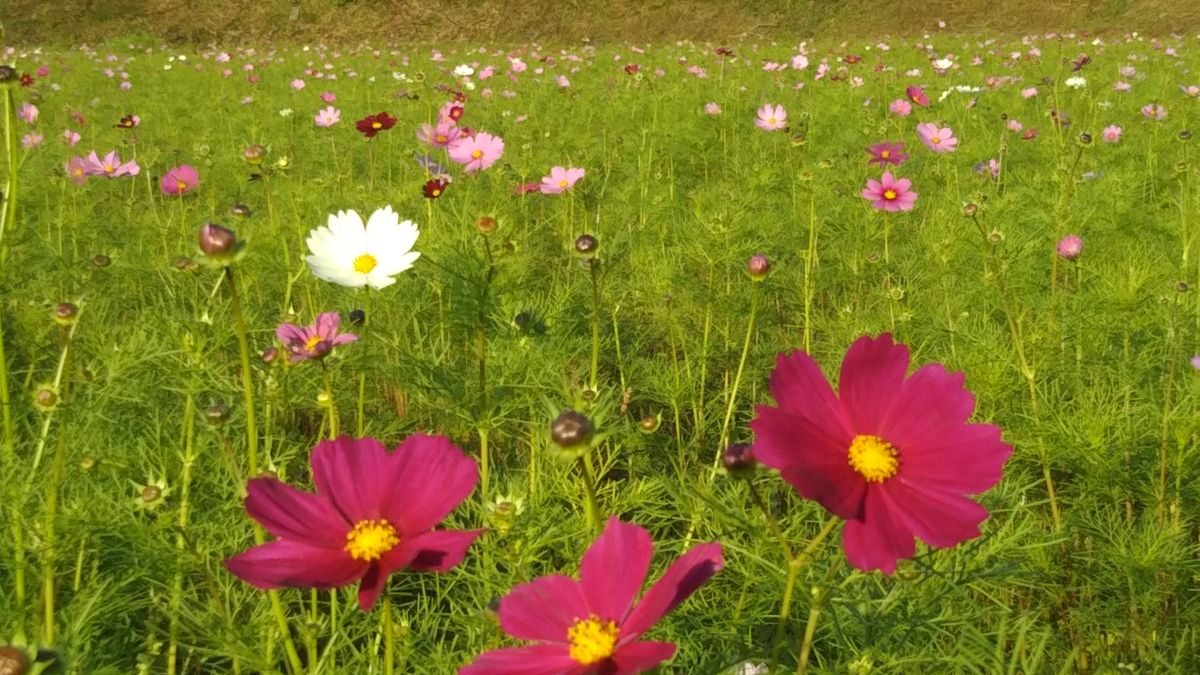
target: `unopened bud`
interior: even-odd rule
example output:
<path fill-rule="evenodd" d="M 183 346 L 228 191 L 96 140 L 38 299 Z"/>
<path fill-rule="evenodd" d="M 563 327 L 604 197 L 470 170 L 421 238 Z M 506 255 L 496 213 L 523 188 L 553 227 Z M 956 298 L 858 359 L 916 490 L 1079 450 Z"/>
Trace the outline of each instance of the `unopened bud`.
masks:
<path fill-rule="evenodd" d="M 551 439 L 560 448 L 567 451 L 580 451 L 586 448 L 592 437 L 594 429 L 591 420 L 579 411 L 569 410 L 560 414 L 553 422 L 551 426 Z"/>
<path fill-rule="evenodd" d="M 751 256 L 748 261 L 746 271 L 748 276 L 755 281 L 763 281 L 768 275 L 771 268 L 768 258 L 763 253 L 758 253 Z"/>
<path fill-rule="evenodd" d="M 112 262 L 111 258 L 109 256 L 102 254 L 98 254 L 92 257 L 91 262 L 95 268 L 106 268 L 110 266 Z"/>
<path fill-rule="evenodd" d="M 966 217 L 974 217 L 978 214 L 979 207 L 976 203 L 970 202 L 963 206 L 963 212 Z"/>
<path fill-rule="evenodd" d="M 735 443 L 727 446 L 722 453 L 722 461 L 726 470 L 735 475 L 743 475 L 751 472 L 757 467 L 757 462 L 753 454 L 751 445 L 743 443 Z"/>
<path fill-rule="evenodd" d="M 223 404 L 215 404 L 206 407 L 204 410 L 204 417 L 207 422 L 213 426 L 220 426 L 226 423 L 230 417 L 230 410 L 228 406 Z"/>
<path fill-rule="evenodd" d="M 202 226 L 199 232 L 199 245 L 202 252 L 214 263 L 227 264 L 231 262 L 239 247 L 236 235 L 233 231 L 220 225 L 208 223 Z"/>
<path fill-rule="evenodd" d="M 53 317 L 56 323 L 63 326 L 68 326 L 74 324 L 78 317 L 79 310 L 77 306 L 72 303 L 66 302 L 62 302 L 57 305 L 54 310 Z"/>
<path fill-rule="evenodd" d="M 576 252 L 587 257 L 595 257 L 598 247 L 598 240 L 593 235 L 587 234 L 583 234 L 576 239 L 574 244 Z"/>
<path fill-rule="evenodd" d="M 268 149 L 264 146 L 260 144 L 255 144 L 247 146 L 243 152 L 243 157 L 246 162 L 252 165 L 256 165 L 261 164 L 268 154 Z"/>
<path fill-rule="evenodd" d="M 236 204 L 231 209 L 231 213 L 236 216 L 243 218 L 247 218 L 252 215 L 251 209 L 247 206 L 243 204 Z"/>
<path fill-rule="evenodd" d="M 483 234 L 490 234 L 498 228 L 498 222 L 494 217 L 488 216 L 483 216 L 478 219 L 476 224 L 479 232 Z"/>

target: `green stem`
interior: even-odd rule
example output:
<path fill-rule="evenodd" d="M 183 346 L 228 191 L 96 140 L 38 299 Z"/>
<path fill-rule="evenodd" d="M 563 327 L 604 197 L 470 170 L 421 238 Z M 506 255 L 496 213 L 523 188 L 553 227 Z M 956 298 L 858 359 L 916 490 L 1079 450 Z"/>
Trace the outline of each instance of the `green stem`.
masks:
<path fill-rule="evenodd" d="M 813 273 L 815 262 L 817 244 L 815 210 L 815 200 L 810 193 L 809 226 L 808 243 L 804 266 L 804 348 L 806 353 L 811 353 L 811 310 L 814 292 Z"/>
<path fill-rule="evenodd" d="M 774 672 L 782 644 L 782 640 L 787 619 L 790 613 L 796 579 L 800 571 L 808 564 L 812 555 L 831 533 L 840 520 L 832 515 L 822 529 L 799 554 L 789 560 L 787 576 L 779 613 L 777 619 L 778 620 L 771 660 L 771 671 Z"/>
<path fill-rule="evenodd" d="M 596 487 L 595 473 L 589 450 L 584 451 L 581 460 L 581 472 L 583 477 L 585 492 L 585 514 L 589 527 L 595 531 L 600 532 L 599 504 Z"/>
<path fill-rule="evenodd" d="M 44 617 L 43 624 L 43 646 L 53 647 L 55 640 L 55 566 L 57 559 L 55 528 L 59 491 L 65 460 L 66 437 L 60 424 L 58 441 L 53 456 L 50 479 L 46 488 L 46 507 L 43 540 L 44 550 L 42 578 L 43 584 Z"/>
<path fill-rule="evenodd" d="M 8 157 L 8 165 L 7 186 L 4 192 L 4 199 L 0 206 L 0 246 L 3 242 L 4 235 L 15 220 L 15 208 L 18 192 L 18 146 L 15 102 L 12 87 L 3 87 L 5 104 L 4 116 L 6 148 Z M 1 263 L 4 255 L 0 255 Z"/>
<path fill-rule="evenodd" d="M 768 526 L 779 541 L 785 560 L 790 564 L 794 557 L 793 551 L 788 543 L 784 532 L 777 520 L 770 511 L 752 481 L 748 480 L 746 482 L 752 501 L 763 514 L 766 519 Z"/>
<path fill-rule="evenodd" d="M 600 346 L 600 304 L 599 267 L 597 259 L 590 259 L 589 263 L 591 268 L 590 272 L 592 295 L 592 316 L 591 321 L 592 343 L 590 373 L 590 387 L 594 393 L 597 389 Z"/>
<path fill-rule="evenodd" d="M 190 488 L 193 465 L 195 461 L 195 397 L 190 387 L 186 396 L 183 423 L 183 461 L 180 480 L 181 486 L 180 506 L 177 518 L 176 549 L 178 553 L 176 561 L 177 568 L 173 584 L 170 607 L 169 641 L 167 671 L 168 675 L 174 675 L 176 666 L 183 590 L 183 566 L 186 544 L 185 533 L 189 522 Z"/>
<path fill-rule="evenodd" d="M 385 585 L 382 599 L 383 625 L 385 651 L 384 660 L 384 671 L 385 675 L 393 675 L 394 671 L 394 632 L 392 613 L 392 606 L 390 598 Z"/>
<path fill-rule="evenodd" d="M 738 365 L 723 422 L 719 441 L 713 466 L 716 467 L 720 465 L 722 454 L 729 440 L 729 428 L 733 415 L 744 370 L 754 331 L 760 293 L 760 283 L 755 282 L 751 298 L 751 308 L 746 327 L 746 332 Z"/>
<path fill-rule="evenodd" d="M 480 492 L 482 500 L 486 504 L 488 499 L 489 491 L 489 468 L 490 464 L 489 447 L 489 430 L 486 425 L 481 425 L 478 431 L 479 435 L 480 457 L 480 484 L 481 488 Z"/>
<path fill-rule="evenodd" d="M 812 601 L 803 639 L 800 649 L 798 661 L 797 675 L 805 675 L 814 639 L 816 626 L 827 595 L 826 588 L 832 579 L 833 574 L 839 568 L 840 558 L 838 558 L 828 567 L 823 584 L 812 587 Z"/>

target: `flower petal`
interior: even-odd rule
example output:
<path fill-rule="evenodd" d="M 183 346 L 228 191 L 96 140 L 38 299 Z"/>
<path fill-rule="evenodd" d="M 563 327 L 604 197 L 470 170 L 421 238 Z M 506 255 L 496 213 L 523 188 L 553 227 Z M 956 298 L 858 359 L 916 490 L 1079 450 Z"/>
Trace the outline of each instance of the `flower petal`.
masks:
<path fill-rule="evenodd" d="M 963 494 L 975 494 L 988 490 L 1002 478 L 1004 464 L 1012 453 L 1012 447 L 1002 441 L 1000 428 L 987 424 L 969 424 L 944 432 L 940 435 L 902 446 L 900 470 L 897 477 L 910 484 Z"/>
<path fill-rule="evenodd" d="M 694 592 L 724 565 L 721 545 L 717 543 L 697 545 L 675 561 L 661 578 L 651 586 L 620 628 L 621 641 L 635 639 L 642 634 Z"/>
<path fill-rule="evenodd" d="M 894 513 L 878 489 L 869 488 L 866 495 L 863 519 L 846 520 L 843 532 L 843 543 L 847 560 L 860 570 L 869 571 L 878 569 L 889 575 L 893 573 L 898 559 L 912 557 L 916 551 L 912 534 L 901 520 L 898 514 Z"/>
<path fill-rule="evenodd" d="M 884 333 L 875 339 L 865 336 L 858 339 L 848 350 L 843 360 L 839 378 L 838 395 L 854 433 L 878 435 L 882 432 L 882 423 L 885 415 L 896 400 L 909 364 L 909 352 L 907 346 L 894 343 L 890 334 Z"/>
<path fill-rule="evenodd" d="M 517 639 L 562 643 L 567 643 L 569 629 L 576 621 L 590 617 L 589 608 L 580 583 L 564 575 L 556 574 L 537 578 L 533 581 L 517 585 L 500 601 L 498 612 L 501 626 L 508 634 Z"/>
<path fill-rule="evenodd" d="M 580 572 L 580 582 L 591 612 L 603 619 L 623 622 L 646 578 L 653 555 L 653 545 L 650 535 L 645 529 L 633 524 L 624 523 L 614 517 L 609 519 L 602 534 L 594 541 L 583 556 Z"/>
<path fill-rule="evenodd" d="M 388 488 L 383 496 L 382 514 L 401 531 L 402 536 L 412 536 L 429 530 L 438 524 L 472 492 L 478 480 L 478 469 L 476 461 L 468 457 L 445 437 L 415 434 L 408 437 L 392 454 L 387 472 Z"/>
<path fill-rule="evenodd" d="M 245 507 L 248 514 L 258 522 L 273 536 L 310 543 L 336 549 L 344 546 L 346 534 L 351 527 L 328 500 L 320 496 L 295 489 L 274 478 L 262 477 L 248 480 Z"/>
<path fill-rule="evenodd" d="M 460 564 L 465 556 L 468 548 L 484 530 L 435 530 L 412 537 L 402 542 L 399 548 L 407 548 L 413 550 L 414 554 L 409 565 L 413 570 L 428 572 L 445 572 Z"/>
<path fill-rule="evenodd" d="M 570 657 L 567 647 L 560 645 L 536 645 L 532 646 L 503 648 L 483 653 L 472 663 L 459 669 L 457 675 L 572 675 L 585 672 L 586 668 Z"/>
<path fill-rule="evenodd" d="M 755 436 L 752 452 L 755 458 L 765 465 L 780 470 L 782 477 L 796 488 L 801 496 L 819 503 L 830 512 L 847 519 L 861 517 L 866 485 L 864 479 L 849 465 L 848 452 L 852 439 L 849 435 L 831 436 L 827 430 L 815 425 L 805 417 L 790 412 L 764 406 L 757 406 L 755 419 L 750 424 Z"/>
<path fill-rule="evenodd" d="M 640 673 L 650 671 L 662 663 L 672 658 L 676 651 L 676 645 L 668 642 L 640 641 L 620 646 L 612 658 L 618 673 Z"/>
<path fill-rule="evenodd" d="M 399 500 L 398 489 L 390 482 L 389 457 L 384 445 L 372 438 L 354 439 L 347 436 L 342 436 L 333 441 L 320 441 L 311 453 L 313 480 L 319 494 L 330 500 L 351 525 L 363 520 L 375 520 L 385 517 L 384 496 Z M 389 520 L 392 525 L 398 527 L 397 523 Z"/>
<path fill-rule="evenodd" d="M 974 395 L 963 386 L 965 377 L 962 373 L 949 373 L 940 364 L 932 363 L 921 367 L 908 378 L 896 393 L 882 422 L 881 434 L 890 442 L 901 450 L 909 446 L 917 446 L 927 441 L 935 441 L 959 427 L 969 418 L 975 407 Z"/>
<path fill-rule="evenodd" d="M 889 505 L 911 531 L 920 539 L 931 546 L 945 548 L 976 537 L 980 534 L 979 526 L 989 515 L 983 506 L 968 498 L 927 487 L 907 484 L 902 480 L 889 480 L 880 486 Z"/>
<path fill-rule="evenodd" d="M 348 585 L 362 576 L 366 570 L 366 565 L 353 559 L 343 551 L 290 540 L 275 540 L 254 547 L 242 553 L 225 560 L 225 566 L 231 573 L 257 588 L 268 589 L 286 587 L 326 589 Z"/>

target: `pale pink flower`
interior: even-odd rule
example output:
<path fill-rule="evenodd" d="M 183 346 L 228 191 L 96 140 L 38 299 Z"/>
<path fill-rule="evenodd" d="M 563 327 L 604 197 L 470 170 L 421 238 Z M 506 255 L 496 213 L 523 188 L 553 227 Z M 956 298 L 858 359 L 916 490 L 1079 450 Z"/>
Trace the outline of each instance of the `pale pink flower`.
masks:
<path fill-rule="evenodd" d="M 328 128 L 336 124 L 340 121 L 340 110 L 331 105 L 319 110 L 314 117 L 314 122 L 317 127 Z"/>
<path fill-rule="evenodd" d="M 801 54 L 797 54 L 792 57 L 790 62 L 791 66 L 794 70 L 802 70 L 808 67 L 809 61 L 805 55 Z"/>
<path fill-rule="evenodd" d="M 927 148 L 937 153 L 953 152 L 957 147 L 958 139 L 954 137 L 952 129 L 948 127 L 939 127 L 934 123 L 926 122 L 917 125 L 916 130 L 919 137 Z"/>
<path fill-rule="evenodd" d="M 564 75 L 557 75 L 556 78 L 556 82 L 559 87 L 563 89 L 567 88 L 571 86 L 569 79 Z"/>
<path fill-rule="evenodd" d="M 68 147 L 74 147 L 81 139 L 81 135 L 78 133 L 70 129 L 65 129 L 62 136 Z"/>
<path fill-rule="evenodd" d="M 480 132 L 470 137 L 460 137 L 449 145 L 447 149 L 451 160 L 464 166 L 464 173 L 470 173 L 486 169 L 496 162 L 503 155 L 504 143 L 501 138 L 485 132 Z"/>
<path fill-rule="evenodd" d="M 65 170 L 70 179 L 77 185 L 82 185 L 90 174 L 88 164 L 84 158 L 77 156 L 73 156 L 65 165 Z"/>
<path fill-rule="evenodd" d="M 35 132 L 31 132 L 22 136 L 21 140 L 21 144 L 24 149 L 30 150 L 39 145 L 44 141 L 44 135 Z"/>
<path fill-rule="evenodd" d="M 1124 81 L 1118 81 L 1114 83 L 1113 88 L 1116 91 L 1129 91 L 1132 87 L 1131 83 Z"/>
<path fill-rule="evenodd" d="M 137 176 L 140 172 L 140 167 L 134 159 L 123 163 L 116 151 L 108 152 L 102 160 L 93 150 L 85 160 L 87 164 L 87 171 L 89 175 L 96 175 L 114 178 L 125 176 Z"/>
<path fill-rule="evenodd" d="M 519 58 L 514 58 L 510 60 L 510 68 L 513 73 L 521 73 L 526 71 L 528 66 L 524 61 Z"/>
<path fill-rule="evenodd" d="M 218 63 L 226 63 L 230 61 L 232 56 L 225 52 L 221 52 L 216 55 L 215 60 Z"/>
<path fill-rule="evenodd" d="M 301 90 L 305 88 L 306 84 L 304 80 L 299 78 L 291 80 L 290 87 L 294 90 Z"/>
<path fill-rule="evenodd" d="M 704 112 L 711 116 L 721 115 L 722 111 L 721 107 L 715 102 L 710 102 L 705 104 L 704 108 Z"/>
<path fill-rule="evenodd" d="M 1200 97 L 1200 86 L 1195 85 L 1183 86 L 1181 84 L 1180 88 L 1183 93 L 1188 96 L 1193 98 Z"/>
<path fill-rule="evenodd" d="M 787 124 L 787 113 L 783 106 L 776 104 L 766 103 L 757 110 L 757 117 L 754 124 L 759 128 L 766 131 L 772 131 L 783 129 Z"/>
<path fill-rule="evenodd" d="M 132 87 L 132 83 L 127 80 L 120 82 L 119 88 L 123 91 L 129 91 Z"/>
<path fill-rule="evenodd" d="M 585 170 L 581 168 L 566 168 L 559 166 L 555 166 L 550 170 L 550 175 L 542 178 L 539 189 L 544 194 L 556 194 L 564 192 L 570 189 L 579 180 L 585 176 Z"/>
<path fill-rule="evenodd" d="M 1035 87 L 1029 87 L 1021 90 L 1020 94 L 1022 98 L 1027 99 L 1035 97 L 1038 93 L 1038 89 Z"/>
<path fill-rule="evenodd" d="M 37 121 L 39 114 L 39 110 L 36 105 L 29 103 L 22 103 L 18 112 L 18 116 L 27 123 L 32 125 Z"/>
<path fill-rule="evenodd" d="M 1144 106 L 1141 109 L 1143 116 L 1149 119 L 1162 120 L 1167 117 L 1167 111 L 1165 107 L 1159 104 L 1152 103 Z"/>
<path fill-rule="evenodd" d="M 331 104 L 336 101 L 337 97 L 333 92 L 329 91 L 325 91 L 320 94 L 321 101 L 327 104 Z"/>
<path fill-rule="evenodd" d="M 912 113 L 912 106 L 910 102 L 904 99 L 897 99 L 889 104 L 889 109 L 892 113 L 902 117 L 906 117 Z"/>
<path fill-rule="evenodd" d="M 1115 125 L 1110 125 L 1103 128 L 1101 136 L 1103 141 L 1107 143 L 1115 143 L 1119 142 L 1123 131 L 1122 127 Z"/>
<path fill-rule="evenodd" d="M 1015 132 L 1020 132 L 1023 130 L 1023 126 L 1018 120 L 1014 119 L 1009 119 L 1005 127 L 1010 131 Z"/>
<path fill-rule="evenodd" d="M 1078 257 L 1082 253 L 1083 239 L 1077 235 L 1070 234 L 1063 237 L 1058 243 L 1056 247 L 1057 254 L 1061 257 L 1068 260 L 1072 260 Z"/>
<path fill-rule="evenodd" d="M 445 117 L 435 126 L 423 123 L 417 133 L 418 140 L 432 147 L 438 147 L 445 148 L 461 136 L 461 130 L 451 118 Z"/>

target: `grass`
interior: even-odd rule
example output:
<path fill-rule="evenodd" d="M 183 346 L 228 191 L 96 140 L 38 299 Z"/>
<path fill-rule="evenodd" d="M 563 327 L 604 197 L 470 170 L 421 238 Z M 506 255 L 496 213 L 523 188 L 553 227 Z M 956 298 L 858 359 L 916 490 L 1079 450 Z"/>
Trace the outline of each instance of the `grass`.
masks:
<path fill-rule="evenodd" d="M 771 658 L 788 566 L 746 483 L 711 468 L 724 438 L 745 442 L 777 353 L 806 348 L 830 374 L 857 336 L 891 331 L 915 357 L 963 372 L 978 401 L 975 419 L 999 424 L 1015 450 L 1002 483 L 980 499 L 991 512 L 981 537 L 945 551 L 923 547 L 891 577 L 850 568 L 836 539 L 811 551 L 778 643 L 779 672 L 795 671 L 806 648 L 810 672 L 1193 672 L 1200 668 L 1197 443 L 1200 378 L 1187 360 L 1200 351 L 1200 293 L 1195 146 L 1200 100 L 1181 92 L 1199 66 L 1196 40 L 989 39 L 937 35 L 959 66 L 942 78 L 909 42 L 815 44 L 807 72 L 764 73 L 760 59 L 787 60 L 796 50 L 784 44 L 732 44 L 739 57 L 722 63 L 709 45 L 686 42 L 636 53 L 623 46 L 546 50 L 558 63 L 542 64 L 524 48 L 531 70 L 510 83 L 503 54 L 446 47 L 442 63 L 420 48 L 258 48 L 234 57 L 235 76 L 223 79 L 211 51 L 163 50 L 142 43 L 16 53 L 20 70 L 51 69 L 31 88 L 10 87 L 14 102 L 38 101 L 37 126 L 46 142 L 14 154 L 20 172 L 14 219 L 0 241 L 0 301 L 14 448 L 3 464 L 6 535 L 0 542 L 0 635 L 42 646 L 65 673 L 288 672 L 270 601 L 226 572 L 220 561 L 254 543 L 241 500 L 248 445 L 237 330 L 221 273 L 195 264 L 198 226 L 222 221 L 247 242 L 237 270 L 252 352 L 266 350 L 280 321 L 310 323 L 318 312 L 366 309 L 364 336 L 320 365 L 252 364 L 259 464 L 292 484 L 308 485 L 307 453 L 329 430 L 329 395 L 343 430 L 361 428 L 392 446 L 414 431 L 444 433 L 473 455 L 485 430 L 491 459 L 489 490 L 473 493 L 446 524 L 490 530 L 448 575 L 402 574 L 391 580 L 397 672 L 448 673 L 505 640 L 487 606 L 514 585 L 557 570 L 572 574 L 591 536 L 578 469 L 551 452 L 549 423 L 563 408 L 587 409 L 603 439 L 593 451 L 600 509 L 648 527 L 658 544 L 654 571 L 697 541 L 723 542 L 727 566 L 650 634 L 680 646 L 664 673 L 718 673 Z M 392 287 L 366 295 L 314 279 L 304 262 L 306 234 L 340 208 L 367 213 L 387 203 L 421 226 L 421 260 Z M 470 94 L 464 123 L 505 138 L 503 160 L 475 178 L 457 176 L 442 199 L 425 201 L 414 133 L 446 101 L 450 67 L 470 60 L 502 68 Z M 381 613 L 357 613 L 352 592 L 278 594 L 307 672 L 382 673 Z M 904 139 L 913 157 L 899 169 L 920 195 L 914 211 L 883 218 L 858 195 L 870 176 L 864 146 Z M 812 542 L 829 516 L 765 469 L 752 482 L 795 551 Z M 140 176 L 74 185 L 62 171 L 70 155 L 95 148 L 138 159 Z M 557 164 L 586 167 L 587 177 L 566 195 L 513 195 Z M 955 154 L 933 155 L 915 138 L 916 121 L 948 123 L 962 142 Z M 183 162 L 199 168 L 201 187 L 181 199 L 161 194 L 157 177 Z M 908 84 L 925 84 L 935 104 L 903 119 L 886 111 Z M 767 133 L 753 127 L 754 109 L 767 100 L 787 107 L 791 131 Z M 353 121 L 383 109 L 401 120 L 371 142 L 354 132 Z M 321 89 L 336 91 L 344 119 L 330 130 L 313 127 Z M 1055 260 L 1055 243 L 1068 232 L 1085 239 L 1077 261 Z M 598 268 L 586 265 L 572 249 L 583 232 L 598 238 Z M 767 254 L 774 272 L 757 285 L 743 271 L 753 253 Z M 1064 85 L 1078 52 L 1092 56 L 1082 89 Z M 77 321 L 63 327 L 50 318 L 61 301 L 78 306 Z M 255 142 L 270 147 L 263 167 L 247 165 L 242 150 Z M 1007 117 L 1041 133 L 1028 142 L 1004 126 Z M 83 132 L 82 144 L 68 151 L 58 136 L 67 127 Z M 129 72 L 129 92 L 101 73 L 104 67 Z M 50 388 L 59 405 L 39 412 L 35 392 Z M 972 169 L 992 157 L 1002 161 L 999 179 Z M 824 55 L 841 80 L 812 78 Z M 1141 106 L 1165 104 L 1166 120 L 1143 119 Z M 1100 142 L 1107 124 L 1125 127 L 1119 144 Z M 329 62 L 336 82 L 303 76 Z M 114 127 L 128 113 L 143 120 L 133 131 Z M 681 59 L 708 69 L 704 80 L 688 74 Z M 490 236 L 476 228 L 483 215 L 499 222 Z M 257 85 L 235 68 L 256 62 Z M 593 325 L 600 342 L 593 386 Z"/>

